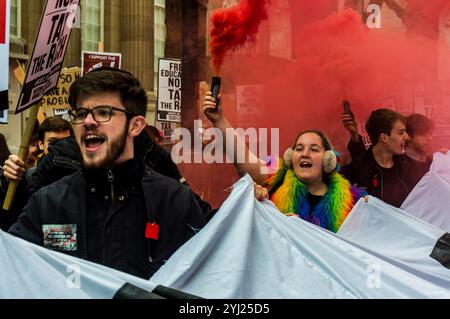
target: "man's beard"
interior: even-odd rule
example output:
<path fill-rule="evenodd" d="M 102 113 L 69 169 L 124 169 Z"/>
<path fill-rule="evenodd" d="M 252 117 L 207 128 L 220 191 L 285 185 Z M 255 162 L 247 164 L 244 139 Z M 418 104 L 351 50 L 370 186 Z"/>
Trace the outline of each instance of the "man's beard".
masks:
<path fill-rule="evenodd" d="M 115 162 L 122 154 L 124 152 L 127 135 L 128 130 L 129 126 L 129 122 L 127 120 L 125 129 L 121 135 L 117 139 L 110 142 L 108 141 L 110 147 L 106 149 L 106 156 L 101 161 L 89 163 L 85 161 L 84 156 L 83 157 L 83 167 L 87 170 L 93 170 L 103 168 L 112 168 Z"/>

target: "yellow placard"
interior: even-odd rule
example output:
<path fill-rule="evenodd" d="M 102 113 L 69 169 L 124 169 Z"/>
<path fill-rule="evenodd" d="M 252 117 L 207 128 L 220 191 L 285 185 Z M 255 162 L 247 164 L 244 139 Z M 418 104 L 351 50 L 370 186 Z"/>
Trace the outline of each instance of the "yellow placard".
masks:
<path fill-rule="evenodd" d="M 13 71 L 14 76 L 21 86 L 23 86 L 23 82 L 24 84 L 26 74 L 24 69 L 21 63 L 17 61 L 18 65 Z"/>
<path fill-rule="evenodd" d="M 61 71 L 57 88 L 51 91 L 42 98 L 40 105 L 47 117 L 53 116 L 53 110 L 58 110 L 69 109 L 70 107 L 68 100 L 70 86 L 74 83 L 77 78 L 80 77 L 81 71 L 79 67 L 74 67 L 70 68 L 66 68 Z"/>
<path fill-rule="evenodd" d="M 43 109 L 42 108 L 41 106 L 38 111 L 37 119 L 40 126 L 41 123 L 42 125 L 42 123 L 46 118 L 47 117 Z"/>

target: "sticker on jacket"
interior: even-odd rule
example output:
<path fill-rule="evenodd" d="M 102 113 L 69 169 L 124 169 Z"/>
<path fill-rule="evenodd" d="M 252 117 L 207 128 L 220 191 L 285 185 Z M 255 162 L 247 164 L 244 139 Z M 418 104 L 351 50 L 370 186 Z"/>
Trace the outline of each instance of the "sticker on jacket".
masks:
<path fill-rule="evenodd" d="M 77 224 L 68 224 L 66 225 L 42 225 L 44 243 L 44 247 L 54 250 L 63 251 L 77 251 Z"/>

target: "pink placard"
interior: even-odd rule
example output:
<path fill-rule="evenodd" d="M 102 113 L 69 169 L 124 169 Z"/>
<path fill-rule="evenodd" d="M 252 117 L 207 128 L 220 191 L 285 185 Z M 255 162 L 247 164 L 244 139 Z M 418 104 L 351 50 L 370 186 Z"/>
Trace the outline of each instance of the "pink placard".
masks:
<path fill-rule="evenodd" d="M 20 96 L 18 105 L 16 110 L 16 114 L 28 108 L 40 100 L 49 91 L 57 86 L 60 71 L 61 71 L 75 16 L 79 6 L 79 0 L 47 0 L 45 8 L 41 20 L 37 38 L 30 61 L 25 80 Z"/>

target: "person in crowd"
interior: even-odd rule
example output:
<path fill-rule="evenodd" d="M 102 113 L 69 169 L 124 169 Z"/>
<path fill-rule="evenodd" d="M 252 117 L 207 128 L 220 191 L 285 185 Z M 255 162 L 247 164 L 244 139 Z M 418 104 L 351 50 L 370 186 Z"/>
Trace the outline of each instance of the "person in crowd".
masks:
<path fill-rule="evenodd" d="M 73 130 L 71 124 L 65 120 L 59 117 L 51 117 L 44 120 L 38 129 L 37 140 L 38 146 L 40 150 L 44 155 L 48 154 L 48 150 L 49 144 L 56 141 L 73 135 Z M 12 154 L 4 163 L 4 177 L 8 182 L 13 180 L 18 181 L 22 180 L 22 176 L 27 172 L 29 178 L 33 172 L 35 167 L 27 169 L 25 162 L 16 155 Z"/>
<path fill-rule="evenodd" d="M 235 135 L 235 147 L 245 146 L 246 154 L 245 162 L 240 163 L 237 158 L 237 149 L 233 150 L 234 163 L 240 175 L 249 174 L 255 182 L 255 195 L 259 200 L 270 198 L 281 212 L 288 215 L 295 215 L 301 218 L 333 232 L 337 231 L 355 204 L 364 194 L 362 190 L 353 186 L 337 172 L 337 158 L 330 142 L 323 132 L 316 130 L 307 130 L 300 133 L 294 140 L 292 147 L 286 151 L 278 169 L 274 174 L 268 175 L 264 174 L 266 164 L 251 153 L 244 143 L 240 143 Z M 214 126 L 222 131 L 226 139 L 226 129 L 232 127 L 223 116 L 220 105 L 216 107 L 216 102 L 211 93 L 207 91 L 204 103 L 204 113 Z"/>
<path fill-rule="evenodd" d="M 435 127 L 434 121 L 421 114 L 415 113 L 408 116 L 406 120 L 406 130 L 409 136 L 406 149 L 406 155 L 411 158 L 419 162 L 426 163 L 430 166 L 432 161 L 433 149 L 433 135 Z"/>
<path fill-rule="evenodd" d="M 43 155 L 43 152 L 40 150 L 38 141 L 37 136 L 32 136 L 28 147 L 28 153 L 24 167 L 25 170 L 32 169 L 36 166 L 38 162 Z"/>
<path fill-rule="evenodd" d="M 409 138 L 406 128 L 406 120 L 401 114 L 389 109 L 378 109 L 372 112 L 366 123 L 365 127 L 372 142 L 372 146 L 367 150 L 363 151 L 363 145 L 348 148 L 353 150 L 352 157 L 352 162 L 342 168 L 343 175 L 358 186 L 366 189 L 369 194 L 378 198 L 395 207 L 400 207 L 415 185 L 412 178 L 413 171 L 416 167 L 413 162 L 409 161 L 405 154 L 407 142 Z M 359 139 L 361 145 L 361 137 Z M 354 142 L 353 137 L 351 143 Z"/>
<path fill-rule="evenodd" d="M 163 137 L 162 132 L 155 127 L 156 126 L 147 125 L 145 129 L 150 137 L 151 137 L 154 143 L 158 145 L 161 145 L 163 141 Z"/>
<path fill-rule="evenodd" d="M 9 172 L 3 182 L 3 187 L 0 198 L 2 201 L 5 196 L 9 179 L 15 179 L 21 181 L 11 210 L 0 216 L 0 228 L 6 230 L 14 224 L 32 194 L 41 188 L 76 172 L 82 168 L 82 158 L 80 150 L 74 137 L 71 124 L 59 117 L 53 117 L 45 120 L 38 129 L 39 144 L 45 154 L 35 168 L 27 170 L 22 161 L 15 155 L 11 156 L 6 166 Z M 143 160 L 148 167 L 163 175 L 168 176 L 188 186 L 187 182 L 183 177 L 167 151 L 153 141 L 153 136 L 149 130 L 145 129 L 134 139 L 135 156 Z M 194 192 L 194 195 L 208 220 L 213 217 L 217 209 L 213 210 L 209 204 Z M 21 179 L 26 170 L 25 179 Z"/>
<path fill-rule="evenodd" d="M 144 130 L 147 101 L 147 96 L 138 79 L 126 71 L 102 69 L 78 78 L 71 87 L 69 94 L 70 112 L 77 142 L 82 156 L 83 169 L 39 190 L 32 196 L 16 224 L 11 227 L 10 233 L 42 246 L 108 266 L 142 278 L 149 278 L 175 251 L 204 226 L 205 218 L 193 194 L 188 187 L 175 180 L 159 174 L 147 167 L 140 158 L 135 157 L 134 140 Z M 66 236 L 54 236 L 61 233 Z"/>
<path fill-rule="evenodd" d="M 48 150 L 48 154 L 41 159 L 36 169 L 31 178 L 32 182 L 28 194 L 30 196 L 39 189 L 45 186 L 57 181 L 63 177 L 74 173 L 81 169 L 82 165 L 82 157 L 77 143 L 74 137 L 68 137 L 51 144 Z M 151 137 L 145 129 L 134 139 L 135 157 L 139 158 L 150 168 L 154 170 L 158 173 L 171 178 L 179 182 L 188 186 L 188 184 L 181 174 L 177 166 L 173 161 L 170 154 L 159 145 L 154 143 Z M 209 204 L 201 199 L 195 192 L 194 195 L 208 220 L 212 218 L 217 209 L 213 210 Z"/>
<path fill-rule="evenodd" d="M 5 231 L 15 223 L 21 211 L 26 204 L 29 197 L 35 190 L 32 175 L 38 168 L 34 165 L 31 167 L 15 154 L 10 154 L 3 164 L 2 176 L 0 176 L 0 201 L 3 203 L 10 181 L 18 181 L 19 183 L 11 209 L 7 212 L 2 211 L 0 215 L 0 229 Z M 73 135 L 73 130 L 70 123 L 59 117 L 51 117 L 44 120 L 40 126 L 36 129 L 36 140 L 30 142 L 30 145 L 37 145 L 34 147 L 45 155 L 48 154 L 49 146 L 56 141 Z M 38 163 L 41 163 L 43 157 L 39 157 Z"/>
<path fill-rule="evenodd" d="M 411 186 L 414 187 L 429 170 L 433 159 L 433 135 L 435 126 L 433 121 L 421 114 L 415 113 L 408 116 L 406 120 L 406 130 L 409 136 L 409 140 L 407 142 L 405 153 L 410 164 L 408 165 L 416 167 L 411 171 L 410 180 Z M 448 151 L 442 147 L 439 151 L 445 154 Z"/>
<path fill-rule="evenodd" d="M 65 138 L 74 135 L 73 129 L 71 123 L 65 120 L 61 117 L 56 116 L 47 118 L 43 121 L 39 127 L 38 132 L 38 141 L 40 150 L 44 153 L 44 155 L 48 154 L 48 148 L 50 144 L 54 142 Z"/>
<path fill-rule="evenodd" d="M 30 140 L 28 147 L 28 152 L 26 158 L 26 162 L 24 168 L 26 169 L 30 169 L 36 166 L 36 165 L 39 160 L 43 155 L 42 151 L 39 147 L 38 136 L 39 122 L 36 120 Z"/>
<path fill-rule="evenodd" d="M 406 177 L 409 181 L 410 187 L 413 188 L 428 171 L 431 165 L 433 157 L 433 136 L 435 124 L 432 120 L 421 114 L 414 113 L 405 118 L 405 127 L 409 138 L 406 142 L 405 155 L 402 162 L 410 169 Z M 359 132 L 355 115 L 343 113 L 342 118 L 344 126 L 348 131 L 351 137 L 348 146 L 348 150 L 352 158 L 356 159 L 362 156 L 366 153 L 366 148 Z M 439 152 L 446 154 L 448 149 L 441 147 Z"/>

